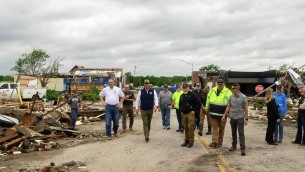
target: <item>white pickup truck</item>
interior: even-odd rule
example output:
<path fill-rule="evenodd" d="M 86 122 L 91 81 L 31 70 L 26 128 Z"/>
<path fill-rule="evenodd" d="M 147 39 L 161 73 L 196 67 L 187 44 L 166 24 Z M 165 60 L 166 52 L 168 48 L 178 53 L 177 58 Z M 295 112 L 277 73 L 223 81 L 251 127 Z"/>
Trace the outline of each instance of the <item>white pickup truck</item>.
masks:
<path fill-rule="evenodd" d="M 18 99 L 18 98 L 17 89 L 16 91 L 17 84 L 9 82 L 0 82 L 0 99 Z M 20 94 L 22 99 L 30 99 L 34 98 L 34 96 L 38 91 L 38 98 L 42 98 L 46 93 L 46 88 L 20 88 Z"/>

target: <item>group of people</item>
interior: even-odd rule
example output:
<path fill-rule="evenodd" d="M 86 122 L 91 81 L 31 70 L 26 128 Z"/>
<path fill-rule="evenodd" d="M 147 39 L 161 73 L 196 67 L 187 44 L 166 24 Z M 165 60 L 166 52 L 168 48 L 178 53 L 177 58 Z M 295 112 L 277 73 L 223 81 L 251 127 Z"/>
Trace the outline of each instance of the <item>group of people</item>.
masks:
<path fill-rule="evenodd" d="M 199 131 L 198 134 L 202 136 L 202 132 L 204 116 L 206 115 L 208 120 L 208 131 L 206 134 L 212 133 L 212 142 L 208 146 L 215 148 L 222 147 L 224 134 L 227 119 L 228 115 L 231 118 L 230 121 L 232 132 L 232 147 L 228 150 L 232 151 L 236 151 L 237 140 L 237 130 L 239 134 L 240 145 L 241 151 L 241 155 L 246 155 L 245 151 L 245 147 L 244 125 L 247 125 L 248 121 L 248 106 L 247 97 L 240 92 L 240 84 L 233 84 L 231 90 L 226 87 L 223 79 L 217 79 L 217 85 L 209 90 L 205 87 L 203 94 L 200 93 L 200 83 L 196 83 L 196 89 L 193 91 L 191 91 L 186 83 L 182 84 L 183 93 L 180 98 L 179 108 L 183 115 L 183 120 L 185 128 L 185 142 L 180 146 L 189 148 L 193 146 L 194 138 L 194 129 L 197 127 Z M 199 121 L 195 119 L 199 117 Z"/>
<path fill-rule="evenodd" d="M 207 117 L 208 128 L 206 135 L 212 134 L 212 142 L 208 145 L 215 148 L 222 147 L 226 123 L 229 116 L 232 134 L 232 146 L 229 151 L 237 151 L 237 132 L 238 132 L 240 148 L 242 157 L 246 155 L 246 150 L 244 128 L 248 123 L 248 102 L 247 98 L 240 90 L 240 85 L 237 83 L 231 85 L 231 89 L 226 87 L 223 79 L 218 79 L 216 86 L 210 89 L 208 86 L 202 87 L 201 83 L 197 83 L 195 89 L 192 91 L 187 83 L 181 84 L 173 94 L 169 90 L 168 85 L 163 86 L 164 90 L 160 92 L 159 97 L 156 92 L 151 86 L 149 80 L 144 80 L 144 88 L 138 92 L 137 97 L 130 90 L 129 85 L 124 85 L 124 91 L 114 85 L 114 79 L 109 79 L 108 86 L 103 89 L 99 94 L 101 102 L 105 107 L 105 118 L 107 139 L 111 140 L 112 136 L 111 129 L 113 120 L 113 126 L 114 136 L 118 137 L 119 119 L 119 108 L 123 107 L 122 120 L 123 132 L 126 132 L 127 127 L 126 123 L 127 113 L 129 116 L 129 130 L 133 130 L 134 113 L 133 108 L 133 102 L 136 101 L 135 107 L 136 113 L 140 112 L 142 118 L 145 141 L 149 143 L 151 124 L 153 113 L 160 109 L 162 116 L 162 127 L 167 130 L 170 130 L 170 111 L 175 106 L 178 125 L 177 132 L 184 132 L 185 136 L 184 143 L 180 146 L 191 148 L 194 143 L 194 132 L 197 127 L 198 135 L 202 136 L 205 116 Z M 267 110 L 268 123 L 265 141 L 271 145 L 276 145 L 283 141 L 283 121 L 287 113 L 286 95 L 284 93 L 281 85 L 277 85 L 274 93 L 272 87 L 266 90 L 265 99 Z M 305 89 L 300 89 L 301 97 L 299 101 L 298 118 L 298 131 L 295 140 L 291 143 L 305 145 Z M 72 113 L 71 127 L 75 127 L 75 123 L 77 115 L 77 108 L 80 104 L 80 100 L 76 94 L 73 94 L 69 101 Z M 302 127 L 304 131 L 302 136 Z"/>

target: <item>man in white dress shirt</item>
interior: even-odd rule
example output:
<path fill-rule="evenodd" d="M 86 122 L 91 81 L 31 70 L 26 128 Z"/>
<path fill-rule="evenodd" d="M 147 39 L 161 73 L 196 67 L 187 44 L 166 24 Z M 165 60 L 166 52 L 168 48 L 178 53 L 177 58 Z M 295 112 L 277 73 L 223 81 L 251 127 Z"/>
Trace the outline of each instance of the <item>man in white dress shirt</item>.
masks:
<path fill-rule="evenodd" d="M 113 79 L 109 79 L 108 83 L 109 85 L 102 90 L 99 95 L 100 97 L 101 102 L 103 106 L 106 106 L 105 111 L 105 117 L 106 129 L 107 139 L 110 140 L 111 140 L 111 128 L 112 124 L 111 121 L 113 121 L 113 126 L 114 136 L 116 137 L 118 136 L 117 132 L 119 127 L 119 109 L 122 105 L 122 103 L 124 100 L 124 94 L 121 89 L 115 86 L 114 85 L 114 81 Z M 119 100 L 120 96 L 122 98 L 121 101 Z M 104 99 L 103 99 L 105 96 L 105 102 Z"/>

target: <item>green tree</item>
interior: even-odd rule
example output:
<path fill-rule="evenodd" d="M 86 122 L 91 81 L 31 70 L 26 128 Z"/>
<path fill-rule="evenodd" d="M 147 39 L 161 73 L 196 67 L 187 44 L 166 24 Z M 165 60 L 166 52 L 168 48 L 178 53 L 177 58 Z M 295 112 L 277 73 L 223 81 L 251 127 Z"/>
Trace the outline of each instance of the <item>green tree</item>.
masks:
<path fill-rule="evenodd" d="M 174 77 L 162 76 L 158 77 L 154 76 L 137 76 L 137 85 L 139 86 L 143 86 L 144 84 L 144 80 L 147 79 L 151 82 L 150 83 L 154 85 L 155 86 L 161 86 L 165 84 L 172 85 L 172 84 L 176 84 L 191 80 L 191 78 L 193 77 L 189 76 L 187 78 L 184 76 L 172 76 Z"/>
<path fill-rule="evenodd" d="M 282 71 L 286 71 L 288 68 L 288 64 L 284 64 L 278 68 L 280 69 L 278 70 Z"/>
<path fill-rule="evenodd" d="M 14 78 L 13 77 L 8 75 L 6 76 L 0 75 L 0 82 L 3 81 L 9 81 L 13 82 L 14 80 Z"/>
<path fill-rule="evenodd" d="M 20 55 L 22 56 L 15 61 L 15 66 L 10 70 L 18 72 L 18 74 L 23 75 L 28 75 L 37 77 L 40 82 L 42 87 L 44 87 L 49 83 L 49 79 L 56 74 L 58 74 L 58 68 L 62 66 L 61 61 L 64 59 L 62 58 L 51 59 L 48 63 L 47 61 L 50 57 L 46 52 L 40 49 L 34 49 L 31 53 L 27 54 L 27 53 Z"/>
<path fill-rule="evenodd" d="M 133 83 L 134 76 L 132 76 L 131 72 L 127 72 L 125 73 L 126 79 L 126 83 Z"/>
<path fill-rule="evenodd" d="M 211 65 L 204 66 L 199 69 L 201 71 L 205 71 L 220 72 L 222 70 L 218 65 L 210 64 Z"/>

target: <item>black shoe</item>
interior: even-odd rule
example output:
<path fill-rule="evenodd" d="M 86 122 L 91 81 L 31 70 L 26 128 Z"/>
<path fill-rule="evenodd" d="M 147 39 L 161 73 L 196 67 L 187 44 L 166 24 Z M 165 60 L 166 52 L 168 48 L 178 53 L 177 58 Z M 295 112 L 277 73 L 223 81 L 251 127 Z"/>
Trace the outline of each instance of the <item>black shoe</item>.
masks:
<path fill-rule="evenodd" d="M 236 146 L 232 146 L 229 150 L 230 151 L 236 151 Z"/>
<path fill-rule="evenodd" d="M 176 132 L 181 132 L 181 129 L 177 129 Z"/>
<path fill-rule="evenodd" d="M 217 147 L 217 143 L 213 142 L 212 143 L 208 145 L 211 147 L 215 147 L 213 148 Z"/>
<path fill-rule="evenodd" d="M 191 148 L 193 145 L 193 143 L 188 143 L 187 146 L 187 148 Z"/>
<path fill-rule="evenodd" d="M 245 149 L 241 149 L 241 155 L 244 156 L 246 155 Z"/>
<path fill-rule="evenodd" d="M 145 137 L 145 141 L 148 142 L 149 142 L 150 138 L 149 140 L 149 137 Z"/>
<path fill-rule="evenodd" d="M 198 135 L 201 136 L 203 135 L 201 130 L 200 132 L 199 130 Z"/>
<path fill-rule="evenodd" d="M 294 141 L 290 142 L 293 144 L 301 144 Z"/>
<path fill-rule="evenodd" d="M 209 135 L 213 134 L 209 131 L 205 133 L 207 134 L 205 135 Z"/>
<path fill-rule="evenodd" d="M 184 133 L 184 129 L 180 129 L 180 132 L 183 133 Z"/>
<path fill-rule="evenodd" d="M 182 145 L 181 143 L 181 147 L 187 147 L 189 143 L 189 141 L 185 141 Z"/>
<path fill-rule="evenodd" d="M 218 145 L 215 147 L 220 148 L 222 147 L 222 144 L 216 144 Z"/>

